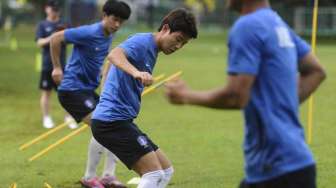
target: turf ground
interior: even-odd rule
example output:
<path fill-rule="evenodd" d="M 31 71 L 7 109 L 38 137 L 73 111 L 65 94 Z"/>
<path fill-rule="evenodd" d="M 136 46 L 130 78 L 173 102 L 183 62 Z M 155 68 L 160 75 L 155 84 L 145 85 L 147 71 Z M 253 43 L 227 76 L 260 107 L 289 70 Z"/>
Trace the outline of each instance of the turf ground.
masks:
<path fill-rule="evenodd" d="M 12 51 L 2 43 L 0 49 L 0 174 L 0 188 L 7 187 L 13 182 L 17 182 L 19 188 L 36 188 L 43 187 L 43 182 L 48 182 L 52 187 L 63 188 L 79 188 L 78 180 L 83 176 L 87 154 L 87 146 L 91 134 L 88 130 L 72 139 L 43 157 L 30 163 L 26 159 L 71 131 L 67 128 L 23 152 L 17 149 L 20 145 L 46 131 L 41 124 L 41 116 L 39 108 L 38 74 L 35 70 L 35 55 L 38 50 L 33 43 L 33 27 L 24 27 L 15 32 L 19 47 L 18 51 Z M 164 98 L 162 89 L 143 97 L 142 110 L 136 122 L 167 154 L 174 164 L 176 172 L 169 187 L 184 188 L 235 188 L 243 175 L 243 157 L 241 149 L 243 134 L 243 123 L 240 111 L 226 111 L 212 110 L 195 107 L 179 107 L 169 105 Z M 319 44 L 317 52 L 328 73 L 328 78 L 315 96 L 313 144 L 311 146 L 318 164 L 318 182 L 319 188 L 334 188 L 336 181 L 336 141 L 335 137 L 336 129 L 336 104 L 335 100 L 336 80 L 334 76 L 336 72 L 336 46 L 329 44 Z M 225 84 L 226 57 L 227 51 L 225 34 L 212 34 L 201 32 L 199 38 L 186 46 L 180 51 L 170 56 L 160 55 L 155 72 L 156 76 L 161 73 L 171 74 L 179 70 L 184 70 L 183 78 L 194 88 L 205 89 Z M 63 112 L 53 94 L 52 115 L 57 123 L 61 123 L 63 119 Z M 124 182 L 135 176 L 133 172 L 128 171 L 120 162 L 117 168 L 117 175 Z M 306 125 L 307 104 L 301 107 L 302 121 Z M 114 45 L 125 39 L 126 35 L 122 34 L 115 40 Z M 102 164 L 99 170 L 101 172 Z"/>

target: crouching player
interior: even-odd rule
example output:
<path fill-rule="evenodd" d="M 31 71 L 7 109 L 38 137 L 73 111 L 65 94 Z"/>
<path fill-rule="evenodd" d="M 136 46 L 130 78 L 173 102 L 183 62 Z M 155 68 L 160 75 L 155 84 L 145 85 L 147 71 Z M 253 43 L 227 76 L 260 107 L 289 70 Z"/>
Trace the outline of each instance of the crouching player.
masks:
<path fill-rule="evenodd" d="M 170 12 L 163 20 L 157 33 L 139 33 L 132 36 L 110 52 L 108 59 L 111 64 L 108 73 L 99 102 L 93 113 L 91 127 L 94 138 L 101 144 L 115 154 L 129 169 L 133 170 L 141 176 L 141 178 L 138 188 L 164 188 L 170 180 L 173 173 L 173 168 L 171 163 L 161 149 L 144 133 L 140 129 L 134 122 L 140 110 L 141 94 L 145 86 L 151 85 L 153 81 L 152 74 L 159 51 L 167 55 L 172 53 L 181 48 L 192 38 L 197 38 L 197 30 L 194 16 L 189 12 L 184 9 L 177 9 Z"/>

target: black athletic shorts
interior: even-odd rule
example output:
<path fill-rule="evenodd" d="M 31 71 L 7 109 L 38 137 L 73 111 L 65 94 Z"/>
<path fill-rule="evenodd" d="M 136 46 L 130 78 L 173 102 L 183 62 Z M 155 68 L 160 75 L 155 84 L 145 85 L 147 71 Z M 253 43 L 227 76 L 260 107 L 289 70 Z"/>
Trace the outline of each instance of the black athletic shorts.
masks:
<path fill-rule="evenodd" d="M 42 90 L 46 90 L 48 91 L 54 89 L 56 90 L 57 89 L 57 85 L 56 84 L 53 80 L 51 74 L 52 76 L 52 71 L 41 71 L 40 75 L 39 88 Z"/>
<path fill-rule="evenodd" d="M 316 169 L 315 165 L 311 165 L 311 166 L 292 172 L 286 174 L 271 180 L 254 184 L 249 184 L 244 181 L 242 181 L 239 187 L 240 188 L 316 188 Z"/>
<path fill-rule="evenodd" d="M 92 119 L 91 127 L 92 133 L 95 139 L 102 145 L 113 153 L 126 165 L 128 169 L 132 169 L 133 165 L 143 156 L 148 153 L 157 150 L 158 146 L 153 143 L 150 138 L 139 129 L 136 124 L 133 123 L 132 120 L 128 120 L 111 122 L 105 122 L 97 120 Z"/>
<path fill-rule="evenodd" d="M 67 112 L 75 119 L 77 123 L 81 122 L 82 120 L 94 110 L 99 101 L 99 95 L 97 94 L 93 91 L 83 90 L 71 91 L 67 91 L 59 90 L 58 93 L 58 98 L 60 102 L 60 103 Z"/>

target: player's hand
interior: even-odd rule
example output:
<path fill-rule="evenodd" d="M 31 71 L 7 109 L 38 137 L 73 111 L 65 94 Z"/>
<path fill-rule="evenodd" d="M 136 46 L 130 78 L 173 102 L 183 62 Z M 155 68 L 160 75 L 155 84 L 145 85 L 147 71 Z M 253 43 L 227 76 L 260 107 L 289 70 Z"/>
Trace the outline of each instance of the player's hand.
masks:
<path fill-rule="evenodd" d="M 166 96 L 170 103 L 175 104 L 185 104 L 187 103 L 187 99 L 186 98 L 187 94 L 190 90 L 186 83 L 180 79 L 179 79 L 172 81 L 165 84 L 166 91 L 165 92 Z"/>
<path fill-rule="evenodd" d="M 139 71 L 135 73 L 133 77 L 141 82 L 145 87 L 149 86 L 153 84 L 154 80 L 151 74 L 147 72 L 141 72 Z"/>
<path fill-rule="evenodd" d="M 52 73 L 52 77 L 55 83 L 58 85 L 60 84 L 63 78 L 63 70 L 60 68 L 57 68 L 53 69 Z"/>

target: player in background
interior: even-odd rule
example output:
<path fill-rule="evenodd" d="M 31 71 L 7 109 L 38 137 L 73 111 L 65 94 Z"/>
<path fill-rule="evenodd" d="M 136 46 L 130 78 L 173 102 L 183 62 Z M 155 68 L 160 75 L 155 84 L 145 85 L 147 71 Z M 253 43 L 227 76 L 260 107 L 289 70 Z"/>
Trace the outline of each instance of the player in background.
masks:
<path fill-rule="evenodd" d="M 60 18 L 60 7 L 58 1 L 53 0 L 49 0 L 45 6 L 46 19 L 40 22 L 37 27 L 36 36 L 36 42 L 38 46 L 42 49 L 42 69 L 40 73 L 40 78 L 39 87 L 41 91 L 40 105 L 43 117 L 43 127 L 50 129 L 54 127 L 54 122 L 50 115 L 50 106 L 52 90 L 57 88 L 57 86 L 53 80 L 51 75 L 52 73 L 52 64 L 50 54 L 50 43 L 51 35 L 55 32 L 65 29 L 66 25 Z M 63 43 L 61 48 L 60 59 L 61 65 L 64 70 L 66 55 L 66 45 Z M 77 128 L 77 125 L 69 114 L 65 114 L 65 120 L 69 125 L 70 128 L 73 129 Z"/>
<path fill-rule="evenodd" d="M 58 88 L 58 97 L 61 104 L 74 118 L 78 122 L 84 122 L 90 126 L 91 113 L 95 108 L 98 101 L 99 97 L 95 92 L 100 82 L 101 72 L 104 60 L 107 55 L 115 34 L 120 28 L 124 21 L 128 19 L 131 13 L 129 6 L 125 2 L 114 0 L 107 0 L 103 7 L 103 16 L 102 21 L 93 24 L 65 30 L 57 33 L 52 36 L 51 43 L 51 53 L 53 65 L 52 77 L 57 84 L 60 84 Z M 101 179 L 96 177 L 96 170 L 105 148 L 101 145 L 92 137 L 89 146 L 87 167 L 84 177 L 80 180 L 84 187 L 95 188 L 110 187 L 123 188 L 125 186 L 115 178 L 114 172 L 117 159 L 113 153 L 107 151 L 107 156 L 104 171 Z M 61 52 L 61 47 L 64 42 L 73 44 L 73 50 L 70 58 L 63 73 L 62 67 L 59 56 Z"/>

